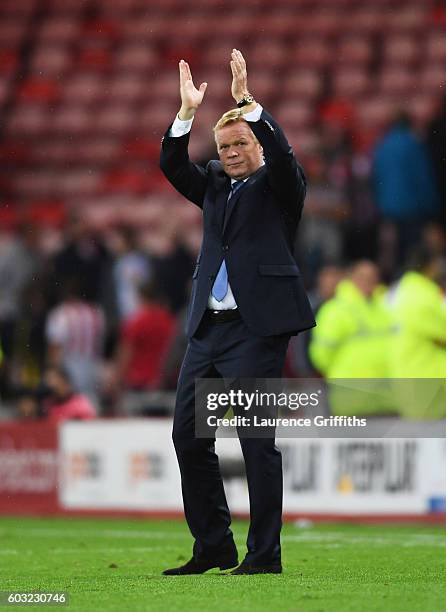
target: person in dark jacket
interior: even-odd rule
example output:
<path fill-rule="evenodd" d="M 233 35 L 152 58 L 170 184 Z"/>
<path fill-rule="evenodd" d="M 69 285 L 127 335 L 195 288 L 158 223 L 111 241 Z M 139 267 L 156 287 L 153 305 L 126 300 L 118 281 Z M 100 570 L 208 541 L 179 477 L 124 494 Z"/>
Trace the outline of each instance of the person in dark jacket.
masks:
<path fill-rule="evenodd" d="M 254 99 L 248 90 L 246 63 L 240 51 L 233 49 L 231 57 L 232 82 L 231 93 L 238 107 L 224 114 L 213 129 L 220 161 L 212 161 L 204 168 L 192 163 L 188 156 L 189 134 L 194 116 L 203 99 L 207 84 L 195 88 L 189 66 L 183 59 L 179 64 L 181 105 L 178 115 L 162 140 L 161 167 L 168 179 L 179 192 L 202 209 L 204 234 L 202 246 L 195 268 L 186 329 L 189 342 L 179 377 L 173 431 L 173 439 L 180 467 L 185 515 L 195 541 L 192 559 L 183 566 L 166 570 L 165 574 L 200 574 L 214 567 L 231 568 L 239 563 L 230 525 L 231 520 L 214 445 L 216 436 L 200 437 L 195 436 L 195 380 L 206 378 L 238 379 L 243 378 L 280 378 L 290 336 L 315 325 L 314 319 L 293 253 L 294 240 L 302 211 L 306 185 L 303 172 L 279 125 Z M 264 438 L 240 437 L 246 468 L 250 498 L 251 520 L 247 542 L 248 554 L 233 574 L 278 573 L 282 572 L 280 540 L 282 505 L 282 470 L 281 455 L 275 444 L 274 434 Z"/>
<path fill-rule="evenodd" d="M 419 244 L 423 227 L 428 221 L 436 218 L 440 210 L 440 203 L 431 160 L 425 146 L 412 130 L 410 116 L 404 111 L 398 111 L 382 139 L 377 143 L 373 156 L 373 177 L 376 202 L 386 228 L 386 234 L 394 233 L 395 253 L 391 256 L 394 262 L 395 273 L 407 259 L 410 252 Z"/>

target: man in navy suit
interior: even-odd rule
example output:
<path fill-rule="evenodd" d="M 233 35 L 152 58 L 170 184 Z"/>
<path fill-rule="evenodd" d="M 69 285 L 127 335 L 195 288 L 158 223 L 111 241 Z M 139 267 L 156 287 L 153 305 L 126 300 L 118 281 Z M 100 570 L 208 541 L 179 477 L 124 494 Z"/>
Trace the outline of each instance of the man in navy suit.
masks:
<path fill-rule="evenodd" d="M 215 450 L 215 438 L 195 437 L 195 380 L 209 378 L 281 378 L 289 337 L 315 325 L 314 320 L 293 254 L 293 247 L 305 195 L 305 177 L 280 127 L 248 91 L 246 63 L 240 51 L 234 49 L 231 54 L 232 94 L 238 108 L 225 113 L 213 128 L 220 161 L 211 161 L 205 169 L 191 162 L 188 155 L 189 135 L 195 113 L 202 102 L 207 85 L 194 86 L 189 65 L 182 60 L 179 65 L 181 102 L 180 112 L 162 140 L 161 167 L 167 178 L 179 192 L 202 209 L 204 234 L 202 246 L 195 269 L 187 323 L 188 346 L 179 377 L 173 429 L 173 439 L 181 473 L 185 516 L 195 541 L 191 560 L 181 567 L 165 570 L 166 575 L 200 574 L 212 568 L 228 569 L 238 565 L 238 557 L 230 525 L 231 520 Z M 278 573 L 282 572 L 280 540 L 282 509 L 282 470 L 281 455 L 275 444 L 274 435 L 266 438 L 240 437 L 245 462 L 250 500 L 250 525 L 247 542 L 248 554 L 233 574 Z"/>

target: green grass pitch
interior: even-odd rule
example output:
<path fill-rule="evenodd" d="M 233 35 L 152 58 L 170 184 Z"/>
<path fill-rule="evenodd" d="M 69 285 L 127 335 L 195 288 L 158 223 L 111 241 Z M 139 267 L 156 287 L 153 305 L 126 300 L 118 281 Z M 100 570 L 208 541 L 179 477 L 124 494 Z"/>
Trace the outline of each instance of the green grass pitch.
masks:
<path fill-rule="evenodd" d="M 284 571 L 283 575 L 229 576 L 215 570 L 201 576 L 167 577 L 161 575 L 162 569 L 190 559 L 191 539 L 183 521 L 169 521 L 93 519 L 62 519 L 0 518 L 0 591 L 69 591 L 70 597 L 69 610 L 163 611 L 255 612 L 263 610 L 328 612 L 333 611 L 438 612 L 446 609 L 446 528 L 435 526 L 366 526 L 333 524 L 299 528 L 292 524 L 285 524 L 282 539 Z M 233 525 L 240 556 L 244 555 L 247 523 L 240 521 Z"/>

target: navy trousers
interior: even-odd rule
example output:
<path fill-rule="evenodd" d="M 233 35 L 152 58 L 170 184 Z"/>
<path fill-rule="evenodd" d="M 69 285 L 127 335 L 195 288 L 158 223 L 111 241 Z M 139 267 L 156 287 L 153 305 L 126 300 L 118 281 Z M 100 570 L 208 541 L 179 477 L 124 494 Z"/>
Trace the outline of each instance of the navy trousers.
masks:
<path fill-rule="evenodd" d="M 205 315 L 196 333 L 189 342 L 179 377 L 173 429 L 173 440 L 180 468 L 185 516 L 194 540 L 194 557 L 213 559 L 236 549 L 230 527 L 231 519 L 215 449 L 215 438 L 195 438 L 195 378 L 281 378 L 289 339 L 289 334 L 266 337 L 259 337 L 252 334 L 241 319 L 217 324 L 208 320 Z M 282 522 L 283 479 L 281 454 L 275 443 L 274 437 L 264 438 L 240 438 L 246 470 L 250 504 L 250 524 L 247 541 L 246 561 L 255 566 L 281 562 L 280 533 Z"/>

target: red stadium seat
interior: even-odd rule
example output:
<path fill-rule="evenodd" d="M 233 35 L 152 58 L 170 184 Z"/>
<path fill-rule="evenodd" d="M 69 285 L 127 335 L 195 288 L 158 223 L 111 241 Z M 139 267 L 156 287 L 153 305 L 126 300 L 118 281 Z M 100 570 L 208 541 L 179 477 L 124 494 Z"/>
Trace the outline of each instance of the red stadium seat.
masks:
<path fill-rule="evenodd" d="M 296 64 L 300 67 L 309 68 L 324 68 L 330 64 L 334 59 L 332 53 L 332 47 L 330 41 L 326 39 L 322 39 L 315 37 L 307 37 L 299 40 L 294 47 L 290 48 L 288 54 L 288 59 L 291 66 Z"/>
<path fill-rule="evenodd" d="M 122 148 L 122 156 L 129 156 L 135 159 L 157 161 L 159 157 L 159 139 L 152 139 L 145 136 L 137 136 L 123 143 Z"/>
<path fill-rule="evenodd" d="M 60 228 L 65 224 L 67 217 L 67 212 L 63 201 L 54 200 L 56 201 L 38 201 L 30 203 L 26 208 L 24 212 L 23 218 L 26 222 L 47 227 Z"/>
<path fill-rule="evenodd" d="M 144 71 L 155 67 L 159 61 L 158 54 L 154 47 L 143 43 L 136 44 L 130 43 L 120 48 L 116 56 L 115 64 L 117 69 L 137 71 Z"/>
<path fill-rule="evenodd" d="M 422 91 L 440 96 L 444 95 L 444 93 L 446 86 L 446 63 L 438 64 L 427 64 L 422 70 L 419 79 L 419 83 L 421 87 Z"/>
<path fill-rule="evenodd" d="M 0 150 L 1 163 L 14 169 L 0 185 L 12 199 L 49 202 L 64 200 L 109 202 L 116 192 L 119 196 L 113 213 L 118 219 L 123 202 L 140 202 L 148 191 L 163 192 L 174 202 L 179 200 L 157 169 L 160 139 L 180 107 L 177 63 L 182 57 L 190 62 L 197 86 L 203 79 L 209 83 L 205 101 L 195 119 L 190 154 L 198 159 L 215 155 L 212 128 L 222 113 L 235 105 L 230 93 L 230 50 L 237 46 L 248 56 L 249 86 L 256 98 L 282 122 L 292 145 L 303 155 L 318 146 L 319 126 L 329 121 L 341 129 L 355 130 L 354 145 L 361 150 L 371 146 L 396 105 L 406 101 L 421 128 L 429 120 L 434 99 L 442 94 L 446 85 L 446 15 L 439 3 L 410 0 L 376 0 L 368 4 L 357 0 L 244 0 L 243 4 L 235 0 L 193 0 L 112 0 L 1 0 L 0 5 L 0 105 L 4 114 L 5 141 Z"/>
<path fill-rule="evenodd" d="M 52 115 L 52 129 L 57 133 L 66 134 L 81 135 L 87 133 L 90 128 L 91 121 L 95 118 L 95 115 L 84 108 L 75 105 L 73 106 L 64 106 Z"/>
<path fill-rule="evenodd" d="M 68 48 L 57 45 L 42 45 L 36 50 L 32 59 L 31 70 L 34 74 L 39 74 L 59 77 L 66 72 L 70 64 L 72 58 Z"/>
<path fill-rule="evenodd" d="M 89 69 L 101 71 L 106 71 L 112 68 L 112 56 L 110 51 L 105 48 L 83 48 L 76 59 L 76 62 L 79 69 Z"/>
<path fill-rule="evenodd" d="M 333 74 L 333 79 L 332 83 L 333 87 L 333 92 L 336 97 L 348 99 L 352 97 L 358 97 L 367 93 L 371 87 L 370 79 L 366 71 L 360 68 L 353 67 L 349 68 L 344 67 Z"/>
<path fill-rule="evenodd" d="M 59 88 L 55 81 L 44 78 L 40 78 L 35 76 L 30 78 L 19 88 L 19 98 L 25 101 L 36 102 L 45 102 L 49 103 L 57 101 L 59 94 Z"/>
<path fill-rule="evenodd" d="M 19 58 L 18 53 L 12 50 L 0 50 L 0 73 L 5 75 L 14 73 L 18 69 L 19 63 Z"/>
<path fill-rule="evenodd" d="M 141 169 L 137 169 L 121 167 L 122 168 L 110 171 L 104 178 L 103 187 L 107 193 L 107 191 L 113 192 L 144 193 L 146 189 L 147 178 L 145 172 Z"/>
<path fill-rule="evenodd" d="M 293 37 L 299 32 L 304 22 L 300 18 L 299 12 L 295 10 L 284 9 L 278 6 L 277 9 L 265 15 L 261 11 L 256 15 L 250 23 L 249 33 L 255 36 L 263 29 L 266 30 L 268 39 L 274 39 L 283 41 L 284 39 Z M 265 24 L 267 24 L 267 28 L 265 29 Z"/>
<path fill-rule="evenodd" d="M 357 108 L 358 119 L 360 124 L 362 123 L 376 125 L 381 125 L 388 120 L 394 107 L 394 104 L 391 99 L 376 95 L 373 97 L 367 97 L 360 101 Z"/>
<path fill-rule="evenodd" d="M 25 173 L 13 176 L 12 182 L 15 194 L 19 197 L 29 199 L 53 197 L 57 190 L 56 183 L 57 178 L 55 171 L 41 170 L 36 170 L 32 173 Z"/>
<path fill-rule="evenodd" d="M 20 222 L 20 211 L 16 203 L 2 203 L 0 206 L 0 230 L 6 231 L 10 231 L 16 229 Z"/>
<path fill-rule="evenodd" d="M 93 119 L 91 127 L 94 131 L 106 134 L 125 134 L 132 130 L 135 124 L 135 116 L 131 109 L 128 105 L 121 104 L 117 105 L 114 104 L 109 106 L 105 106 L 100 112 L 96 113 Z"/>
<path fill-rule="evenodd" d="M 8 15 L 13 15 L 18 17 L 25 18 L 32 13 L 38 4 L 38 0 L 2 0 L 1 4 L 1 8 L 2 12 Z"/>
<path fill-rule="evenodd" d="M 17 50 L 25 35 L 27 28 L 27 24 L 26 20 L 22 20 L 10 18 L 9 19 L 3 18 L 0 21 L 0 44 L 4 49 Z"/>
<path fill-rule="evenodd" d="M 274 70 L 281 69 L 284 65 L 286 61 L 286 50 L 283 44 L 273 39 L 266 40 L 264 39 L 256 40 L 252 41 L 249 49 L 246 53 L 247 62 L 250 67 L 252 66 L 253 71 L 262 70 Z"/>
<path fill-rule="evenodd" d="M 358 8 L 355 5 L 348 13 L 348 15 L 339 25 L 340 30 L 353 33 L 356 35 L 361 34 L 374 34 L 381 31 L 385 22 L 385 14 L 381 7 L 374 4 Z"/>
<path fill-rule="evenodd" d="M 411 98 L 409 102 L 409 108 L 411 115 L 415 120 L 419 127 L 426 125 L 431 118 L 435 109 L 436 99 L 435 95 L 427 94 L 423 92 Z"/>
<path fill-rule="evenodd" d="M 340 11 L 332 8 L 333 7 L 321 7 L 313 10 L 305 15 L 305 22 L 304 31 L 313 35 L 316 35 L 320 38 L 330 37 L 331 36 L 338 31 L 339 24 L 342 20 L 342 16 Z"/>
<path fill-rule="evenodd" d="M 386 18 L 385 28 L 400 33 L 404 32 L 423 33 L 425 23 L 428 16 L 428 3 L 413 2 L 408 4 L 405 2 L 398 7 L 398 10 L 388 11 Z"/>
<path fill-rule="evenodd" d="M 323 85 L 322 76 L 318 70 L 311 70 L 299 69 L 288 74 L 284 81 L 283 88 L 285 96 L 294 99 L 305 99 L 312 100 L 320 96 L 323 91 Z"/>
<path fill-rule="evenodd" d="M 41 27 L 37 33 L 38 38 L 44 41 L 56 43 L 67 43 L 79 37 L 80 33 L 80 22 L 72 15 L 68 16 L 51 17 L 43 22 Z"/>
<path fill-rule="evenodd" d="M 417 79 L 415 74 L 407 68 L 400 66 L 394 66 L 392 67 L 385 67 L 379 76 L 378 81 L 378 90 L 382 92 L 384 95 L 395 94 L 399 95 L 404 94 L 408 94 L 414 91 L 417 85 Z"/>
<path fill-rule="evenodd" d="M 138 120 L 140 133 L 149 135 L 150 136 L 156 134 L 160 137 L 158 143 L 165 131 L 174 119 L 179 109 L 179 102 L 176 104 L 170 104 L 165 106 L 149 105 L 140 111 Z M 201 111 L 198 115 L 202 115 Z"/>
<path fill-rule="evenodd" d="M 21 105 L 14 108 L 6 125 L 6 133 L 15 134 L 23 136 L 39 136 L 47 132 L 50 118 L 46 107 L 39 105 Z"/>
<path fill-rule="evenodd" d="M 133 102 L 138 100 L 143 96 L 145 85 L 146 85 L 144 76 L 133 73 L 119 73 L 112 77 L 111 77 L 106 86 L 107 90 L 107 96 L 112 103 L 123 101 Z"/>
<path fill-rule="evenodd" d="M 420 56 L 420 45 L 418 39 L 412 36 L 405 35 L 403 36 L 388 36 L 385 42 L 384 49 L 384 62 L 392 64 L 412 64 L 418 61 Z"/>
<path fill-rule="evenodd" d="M 427 37 L 426 46 L 426 57 L 427 61 L 442 61 L 446 63 L 446 37 L 444 31 L 435 31 Z"/>
<path fill-rule="evenodd" d="M 363 65 L 368 64 L 371 62 L 373 55 L 373 46 L 372 41 L 368 36 L 349 35 L 351 36 L 343 37 L 338 43 L 335 52 L 335 56 L 336 64 L 346 64 Z"/>
<path fill-rule="evenodd" d="M 105 84 L 102 75 L 99 75 L 92 71 L 88 71 L 86 72 L 81 72 L 74 75 L 64 83 L 62 90 L 63 99 L 67 102 L 74 103 L 89 103 L 100 100 L 104 96 Z"/>
<path fill-rule="evenodd" d="M 290 101 L 285 101 L 277 107 L 276 114 L 279 121 L 283 126 L 285 130 L 310 126 L 314 118 L 314 109 L 311 105 L 304 102 Z"/>

